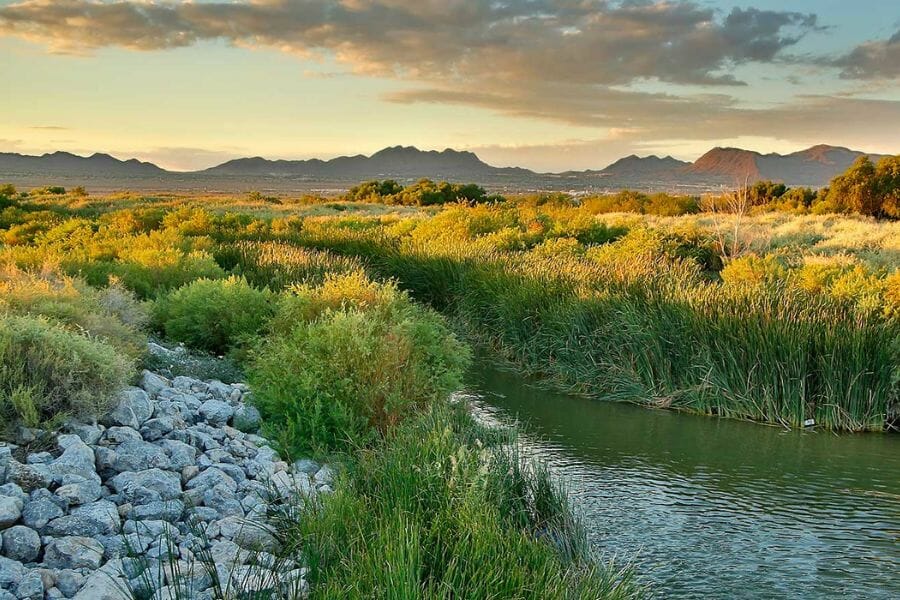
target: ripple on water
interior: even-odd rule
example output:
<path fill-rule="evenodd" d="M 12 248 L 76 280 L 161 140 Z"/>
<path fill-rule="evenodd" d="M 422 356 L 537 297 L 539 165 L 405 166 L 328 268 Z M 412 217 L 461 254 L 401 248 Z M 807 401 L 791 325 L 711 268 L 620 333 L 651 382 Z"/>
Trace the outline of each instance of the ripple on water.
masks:
<path fill-rule="evenodd" d="M 605 555 L 634 563 L 640 576 L 667 598 L 899 598 L 900 588 L 900 442 L 887 436 L 806 435 L 754 425 L 679 415 L 557 395 L 525 386 L 508 375 L 489 372 L 480 381 L 486 391 L 475 403 L 476 414 L 491 423 L 521 421 L 527 453 L 540 457 L 567 484 L 575 506 L 583 514 L 591 543 Z"/>

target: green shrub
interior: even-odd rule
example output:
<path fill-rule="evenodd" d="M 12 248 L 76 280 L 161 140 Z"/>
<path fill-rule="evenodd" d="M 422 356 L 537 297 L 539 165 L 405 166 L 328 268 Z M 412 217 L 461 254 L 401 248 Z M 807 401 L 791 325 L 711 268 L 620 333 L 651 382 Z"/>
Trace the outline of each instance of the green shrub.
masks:
<path fill-rule="evenodd" d="M 115 282 L 107 288 L 101 289 L 90 288 L 83 280 L 66 276 L 51 268 L 45 268 L 38 272 L 28 272 L 10 265 L 0 268 L 0 308 L 12 314 L 44 316 L 77 332 L 82 332 L 108 343 L 133 359 L 140 357 L 146 350 L 147 340 L 143 330 L 148 318 L 146 311 L 129 292 Z"/>
<path fill-rule="evenodd" d="M 274 296 L 270 291 L 254 289 L 243 278 L 231 277 L 223 280 L 200 279 L 171 292 L 157 300 L 154 307 L 154 325 L 171 340 L 184 343 L 190 347 L 219 354 L 225 354 L 250 337 L 260 333 L 274 313 L 275 307 Z"/>
<path fill-rule="evenodd" d="M 117 392 L 126 385 L 134 365 L 112 346 L 66 329 L 40 317 L 0 315 L 0 412 L 7 426 L 21 423 L 31 426 L 58 421 L 67 416 L 91 419 L 99 417 L 111 407 Z"/>
<path fill-rule="evenodd" d="M 353 307 L 308 314 L 310 320 L 298 322 L 289 333 L 266 340 L 261 346 L 250 368 L 250 380 L 256 403 L 268 422 L 272 433 L 284 450 L 294 455 L 311 450 L 319 452 L 346 449 L 348 443 L 367 443 L 379 432 L 384 432 L 414 411 L 457 389 L 469 361 L 469 351 L 450 333 L 440 315 L 405 301 L 404 307 L 389 314 Z"/>

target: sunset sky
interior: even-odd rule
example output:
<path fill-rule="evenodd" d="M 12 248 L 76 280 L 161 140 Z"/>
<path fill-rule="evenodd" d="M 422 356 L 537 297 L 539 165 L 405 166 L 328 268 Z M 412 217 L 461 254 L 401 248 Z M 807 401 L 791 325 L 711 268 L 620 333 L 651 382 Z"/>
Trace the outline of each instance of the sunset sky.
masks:
<path fill-rule="evenodd" d="M 793 151 L 821 142 L 881 153 L 900 153 L 900 0 L 605 1 L 601 0 L 298 0 L 194 1 L 0 0 L 0 71 L 4 90 L 0 98 L 0 151 L 39 153 L 60 149 L 81 153 L 108 152 L 121 158 L 138 157 L 176 170 L 206 167 L 237 156 L 300 158 L 370 153 L 388 145 L 414 145 L 424 149 L 467 148 L 495 165 L 518 165 L 540 170 L 600 168 L 624 154 L 668 154 L 691 160 L 713 145 L 736 145 L 760 151 Z"/>

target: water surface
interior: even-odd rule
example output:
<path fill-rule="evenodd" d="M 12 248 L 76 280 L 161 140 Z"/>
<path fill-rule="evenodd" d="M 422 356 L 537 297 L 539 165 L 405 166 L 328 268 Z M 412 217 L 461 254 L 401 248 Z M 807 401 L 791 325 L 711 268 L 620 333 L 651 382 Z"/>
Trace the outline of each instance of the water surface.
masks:
<path fill-rule="evenodd" d="M 520 420 L 528 448 L 540 456 L 568 483 L 573 499 L 586 521 L 591 541 L 605 556 L 633 562 L 643 580 L 651 584 L 659 598 L 900 598 L 900 435 L 836 435 L 825 432 L 791 432 L 767 426 L 648 409 L 557 394 L 530 386 L 514 375 L 486 368 L 476 371 L 471 378 L 477 412 L 485 418 L 505 421 Z"/>

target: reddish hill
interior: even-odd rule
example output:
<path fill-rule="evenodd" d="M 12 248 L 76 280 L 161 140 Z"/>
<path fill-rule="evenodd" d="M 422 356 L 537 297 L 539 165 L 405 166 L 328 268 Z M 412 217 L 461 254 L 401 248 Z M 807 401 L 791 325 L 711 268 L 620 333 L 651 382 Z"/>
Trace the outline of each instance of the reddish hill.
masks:
<path fill-rule="evenodd" d="M 726 178 L 736 182 L 740 182 L 746 179 L 753 181 L 763 178 L 756 160 L 762 156 L 756 152 L 735 148 L 728 148 L 716 147 L 706 153 L 684 169 L 688 173 L 696 175 L 711 176 L 718 178 Z"/>

